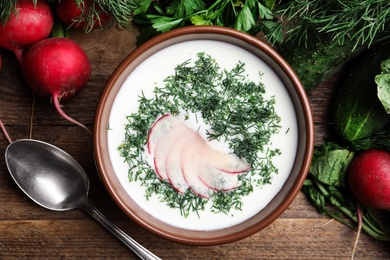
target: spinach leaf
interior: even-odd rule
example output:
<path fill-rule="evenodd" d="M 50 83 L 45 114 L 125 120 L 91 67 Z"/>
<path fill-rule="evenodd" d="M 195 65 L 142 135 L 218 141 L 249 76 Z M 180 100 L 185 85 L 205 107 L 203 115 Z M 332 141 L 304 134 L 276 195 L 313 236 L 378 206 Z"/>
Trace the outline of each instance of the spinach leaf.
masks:
<path fill-rule="evenodd" d="M 321 182 L 328 185 L 335 186 L 342 186 L 344 185 L 347 168 L 353 157 L 354 153 L 350 151 L 343 149 L 345 150 L 336 150 L 330 151 L 326 154 L 316 159 L 312 164 L 310 170 L 313 176 Z"/>
<path fill-rule="evenodd" d="M 381 67 L 382 73 L 378 75 L 375 77 L 375 81 L 378 87 L 378 97 L 379 99 L 382 103 L 386 112 L 390 115 L 390 59 L 389 59 L 382 61 Z"/>

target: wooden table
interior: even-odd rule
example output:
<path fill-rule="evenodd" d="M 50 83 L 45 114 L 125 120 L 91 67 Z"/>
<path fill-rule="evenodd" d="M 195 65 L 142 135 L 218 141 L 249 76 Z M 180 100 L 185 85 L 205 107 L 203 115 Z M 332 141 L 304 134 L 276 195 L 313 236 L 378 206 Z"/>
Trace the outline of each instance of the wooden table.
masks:
<path fill-rule="evenodd" d="M 65 150 L 75 157 L 85 169 L 91 181 L 90 196 L 91 200 L 104 214 L 133 238 L 163 259 L 350 259 L 356 232 L 335 221 L 331 221 L 325 216 L 319 214 L 301 193 L 282 216 L 265 229 L 250 237 L 234 243 L 224 245 L 205 247 L 177 244 L 158 237 L 139 227 L 122 212 L 111 199 L 100 181 L 94 164 L 92 139 L 84 130 L 63 120 L 48 101 L 36 99 L 31 137 L 51 143 Z M 0 152 L 0 259 L 136 259 L 134 254 L 89 216 L 80 210 L 64 212 L 56 212 L 41 208 L 24 195 L 11 178 L 7 170 L 4 159 L 4 152 Z M 85 35 L 80 32 L 72 32 L 71 36 L 85 49 L 91 61 L 93 69 L 92 77 L 86 89 L 76 98 L 65 104 L 64 110 L 71 116 L 92 128 L 95 110 L 100 94 L 108 78 L 118 64 L 136 47 L 135 43 L 138 32 L 134 31 L 111 31 L 95 32 Z M 32 97 L 30 90 L 24 83 L 20 69 L 12 53 L 2 50 L 3 60 L 3 69 L 0 73 L 0 116 L 13 140 L 30 137 L 30 120 Z M 321 144 L 325 135 L 330 134 L 330 110 L 337 80 L 337 74 L 309 95 L 315 120 L 316 144 Z M 390 259 L 390 243 L 379 242 L 364 234 L 360 238 L 355 259 Z M 0 134 L 0 150 L 4 151 L 8 143 Z"/>

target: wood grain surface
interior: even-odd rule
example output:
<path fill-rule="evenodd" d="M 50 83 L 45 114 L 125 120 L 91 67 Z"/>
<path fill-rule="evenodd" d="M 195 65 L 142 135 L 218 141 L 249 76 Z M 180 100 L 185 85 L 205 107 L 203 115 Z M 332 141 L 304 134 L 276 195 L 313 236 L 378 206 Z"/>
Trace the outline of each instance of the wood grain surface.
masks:
<path fill-rule="evenodd" d="M 3 58 L 3 68 L 0 74 L 0 116 L 13 140 L 30 137 L 52 143 L 70 153 L 85 169 L 91 181 L 90 198 L 98 209 L 133 238 L 163 259 L 350 259 L 357 232 L 318 213 L 301 193 L 280 218 L 263 230 L 252 236 L 237 242 L 225 245 L 204 247 L 178 244 L 158 237 L 140 228 L 122 212 L 111 199 L 100 181 L 94 163 L 92 149 L 92 138 L 84 130 L 65 121 L 56 112 L 53 105 L 48 101 L 37 98 L 34 107 L 33 126 L 30 130 L 30 117 L 32 106 L 32 94 L 23 79 L 21 70 L 12 52 L 1 50 Z M 0 193 L 0 259 L 136 259 L 135 255 L 88 215 L 80 210 L 57 212 L 41 208 L 24 195 L 11 178 L 5 165 L 4 152 L 8 144 L 0 133 Z M 92 128 L 96 106 L 106 81 L 116 67 L 136 46 L 137 30 L 123 31 L 110 30 L 86 34 L 72 30 L 71 35 L 85 50 L 91 61 L 93 70 L 91 79 L 85 90 L 72 100 L 64 104 L 64 109 L 67 114 Z M 334 75 L 309 95 L 315 123 L 316 145 L 321 144 L 326 136 L 332 135 L 331 114 L 332 103 L 338 80 L 342 75 L 342 71 Z M 390 244 L 386 242 L 379 242 L 362 233 L 354 259 L 390 259 Z"/>

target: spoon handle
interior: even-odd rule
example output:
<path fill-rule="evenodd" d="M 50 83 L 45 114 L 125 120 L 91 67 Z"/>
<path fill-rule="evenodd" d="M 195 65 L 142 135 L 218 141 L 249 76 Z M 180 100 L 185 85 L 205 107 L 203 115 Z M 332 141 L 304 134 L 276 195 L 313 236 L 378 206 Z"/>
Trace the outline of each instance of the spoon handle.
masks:
<path fill-rule="evenodd" d="M 82 204 L 81 208 L 88 213 L 115 236 L 121 241 L 137 255 L 140 259 L 151 260 L 156 260 L 161 259 L 145 248 L 129 236 L 109 220 L 96 208 L 92 204 L 87 198 L 87 202 Z"/>

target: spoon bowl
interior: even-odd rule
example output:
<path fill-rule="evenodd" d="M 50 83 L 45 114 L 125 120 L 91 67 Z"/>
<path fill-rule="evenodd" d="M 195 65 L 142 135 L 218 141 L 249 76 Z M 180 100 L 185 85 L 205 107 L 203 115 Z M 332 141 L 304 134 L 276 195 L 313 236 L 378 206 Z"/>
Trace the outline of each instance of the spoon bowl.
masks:
<path fill-rule="evenodd" d="M 55 146 L 45 142 L 29 139 L 22 139 L 12 142 L 7 148 L 5 154 L 5 158 L 8 169 L 13 179 L 25 194 L 38 204 L 50 210 L 63 211 L 78 208 L 82 209 L 88 213 L 133 251 L 137 255 L 142 259 L 160 259 L 135 241 L 111 222 L 94 207 L 90 202 L 88 198 L 89 184 L 89 180 L 84 170 L 78 162 L 66 152 Z"/>
<path fill-rule="evenodd" d="M 89 190 L 89 180 L 84 170 L 76 160 L 68 154 L 53 145 L 33 140 L 18 140 L 8 146 L 5 157 L 8 169 L 12 177 L 19 187 L 35 202 L 41 206 L 51 210 L 62 211 L 78 208 L 85 198 Z"/>

